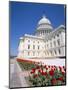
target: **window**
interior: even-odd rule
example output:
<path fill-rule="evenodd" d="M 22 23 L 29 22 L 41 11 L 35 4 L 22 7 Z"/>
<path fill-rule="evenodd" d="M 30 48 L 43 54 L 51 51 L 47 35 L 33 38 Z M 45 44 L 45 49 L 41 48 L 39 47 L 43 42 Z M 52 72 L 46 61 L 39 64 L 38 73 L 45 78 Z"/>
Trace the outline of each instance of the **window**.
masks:
<path fill-rule="evenodd" d="M 28 45 L 28 49 L 30 49 L 30 45 Z"/>
<path fill-rule="evenodd" d="M 59 54 L 61 54 L 60 48 L 58 51 L 59 51 Z"/>
<path fill-rule="evenodd" d="M 48 34 L 48 29 L 47 32 Z"/>
<path fill-rule="evenodd" d="M 38 45 L 38 51 L 40 47 Z"/>
<path fill-rule="evenodd" d="M 27 41 L 30 42 L 30 40 Z"/>
<path fill-rule="evenodd" d="M 55 39 L 55 35 L 53 38 Z"/>
<path fill-rule="evenodd" d="M 43 30 L 43 34 L 44 36 L 44 32 Z"/>
<path fill-rule="evenodd" d="M 48 56 L 49 54 L 49 52 L 47 51 Z"/>
<path fill-rule="evenodd" d="M 50 51 L 50 52 L 52 56 L 52 51 Z"/>
<path fill-rule="evenodd" d="M 54 46 L 56 46 L 56 42 L 54 40 Z"/>
<path fill-rule="evenodd" d="M 57 42 L 59 46 L 60 44 L 60 40 L 58 38 Z"/>
<path fill-rule="evenodd" d="M 39 44 L 39 41 L 38 42 Z"/>
<path fill-rule="evenodd" d="M 59 34 L 57 34 L 57 37 L 59 37 Z"/>
<path fill-rule="evenodd" d="M 56 50 L 54 50 L 54 51 L 56 55 Z"/>
<path fill-rule="evenodd" d="M 41 34 L 42 36 L 42 31 Z"/>
<path fill-rule="evenodd" d="M 59 31 L 59 34 L 61 34 L 61 31 Z"/>
<path fill-rule="evenodd" d="M 33 45 L 33 49 L 35 49 L 35 45 Z"/>

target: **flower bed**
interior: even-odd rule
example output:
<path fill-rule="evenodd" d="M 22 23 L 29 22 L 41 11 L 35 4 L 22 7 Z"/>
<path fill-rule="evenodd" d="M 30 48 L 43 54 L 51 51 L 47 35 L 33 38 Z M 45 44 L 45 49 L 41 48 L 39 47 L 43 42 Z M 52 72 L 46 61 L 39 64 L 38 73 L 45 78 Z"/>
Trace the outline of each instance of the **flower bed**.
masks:
<path fill-rule="evenodd" d="M 37 67 L 32 69 L 29 76 L 29 80 L 32 84 L 34 86 L 48 86 L 51 85 L 49 86 L 54 85 L 65 85 L 65 67 L 64 66 L 62 67 L 58 66 L 60 67 L 52 66 L 48 66 L 46 65 L 44 66 L 40 65 L 42 66 L 37 66 Z"/>
<path fill-rule="evenodd" d="M 27 77 L 29 81 L 32 85 L 33 86 L 48 86 L 61 85 L 65 85 L 66 81 L 66 70 L 64 66 L 60 67 L 62 66 L 57 66 L 53 65 L 55 66 L 43 65 L 41 63 L 32 61 L 26 60 L 17 59 L 17 61 L 22 69 L 22 71 L 24 67 L 24 70 L 30 70 L 30 75 Z"/>
<path fill-rule="evenodd" d="M 19 64 L 22 70 L 24 69 L 25 70 L 31 70 L 31 69 L 36 67 L 38 63 L 33 61 L 25 60 L 21 59 L 17 59 L 17 61 Z"/>

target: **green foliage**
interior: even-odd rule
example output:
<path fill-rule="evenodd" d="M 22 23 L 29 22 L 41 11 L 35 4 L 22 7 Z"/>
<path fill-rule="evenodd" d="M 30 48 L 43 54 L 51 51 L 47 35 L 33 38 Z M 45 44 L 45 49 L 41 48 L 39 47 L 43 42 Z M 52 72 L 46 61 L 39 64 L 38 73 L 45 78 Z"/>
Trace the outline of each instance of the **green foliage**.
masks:
<path fill-rule="evenodd" d="M 35 73 L 36 72 L 32 73 L 31 79 L 30 77 L 30 80 L 34 86 L 45 86 L 58 85 L 65 85 L 65 81 L 66 83 L 65 78 L 65 73 L 63 76 L 62 71 L 56 69 L 54 72 L 53 70 L 54 74 L 55 75 L 50 75 L 50 73 L 46 71 L 48 73 L 46 74 L 43 73 L 43 74 L 40 72 L 37 73 L 36 77 L 34 77 Z M 38 70 L 37 68 L 36 70 Z M 41 70 L 42 70 L 42 69 L 41 68 Z"/>
<path fill-rule="evenodd" d="M 65 68 L 65 67 L 63 68 L 63 67 L 51 66 L 48 67 L 47 65 L 43 66 L 44 65 L 38 65 L 34 63 L 30 62 L 27 62 L 19 60 L 18 62 L 22 70 L 30 70 L 33 72 L 30 72 L 29 78 L 29 82 L 32 83 L 32 86 L 45 86 L 58 85 L 65 85 L 66 80 L 65 82 L 66 79 Z M 62 72 L 62 68 L 65 69 L 64 70 L 63 74 Z M 59 71 L 58 69 L 59 67 Z M 44 71 L 44 69 L 45 69 L 45 70 Z"/>
<path fill-rule="evenodd" d="M 31 70 L 31 69 L 36 67 L 37 66 L 33 63 L 25 62 L 18 62 L 22 70 Z"/>

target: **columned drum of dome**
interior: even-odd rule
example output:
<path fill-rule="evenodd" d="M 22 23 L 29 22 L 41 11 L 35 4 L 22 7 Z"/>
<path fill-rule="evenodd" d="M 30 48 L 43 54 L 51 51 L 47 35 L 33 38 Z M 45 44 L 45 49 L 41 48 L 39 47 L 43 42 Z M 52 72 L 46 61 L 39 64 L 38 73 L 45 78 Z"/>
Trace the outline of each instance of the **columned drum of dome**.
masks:
<path fill-rule="evenodd" d="M 40 36 L 44 36 L 50 33 L 53 29 L 53 28 L 49 19 L 44 16 L 43 16 L 41 20 L 39 20 L 37 27 L 36 35 Z"/>

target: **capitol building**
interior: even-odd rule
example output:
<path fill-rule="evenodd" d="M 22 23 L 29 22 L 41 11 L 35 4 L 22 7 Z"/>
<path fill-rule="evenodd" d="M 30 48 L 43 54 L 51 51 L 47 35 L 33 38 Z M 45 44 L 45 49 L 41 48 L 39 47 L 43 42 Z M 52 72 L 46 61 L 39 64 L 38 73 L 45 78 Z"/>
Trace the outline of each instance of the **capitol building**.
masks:
<path fill-rule="evenodd" d="M 65 26 L 63 25 L 59 25 L 58 27 L 54 29 L 52 26 L 51 21 L 45 16 L 44 16 L 38 21 L 36 29 L 34 32 L 36 33 L 33 35 L 26 34 L 22 37 L 20 37 L 20 39 L 18 49 L 18 58 L 44 58 L 59 57 L 65 57 Z"/>

